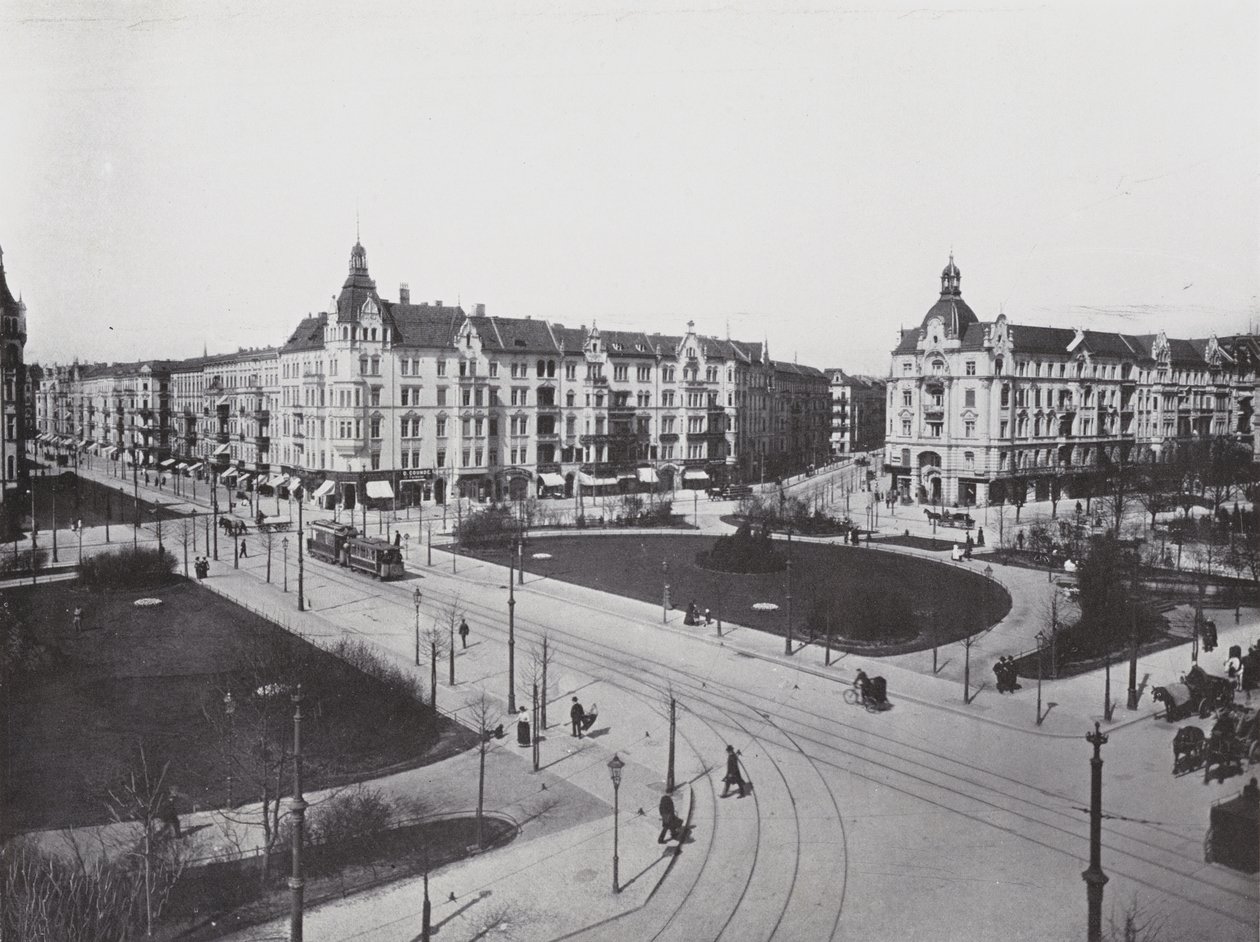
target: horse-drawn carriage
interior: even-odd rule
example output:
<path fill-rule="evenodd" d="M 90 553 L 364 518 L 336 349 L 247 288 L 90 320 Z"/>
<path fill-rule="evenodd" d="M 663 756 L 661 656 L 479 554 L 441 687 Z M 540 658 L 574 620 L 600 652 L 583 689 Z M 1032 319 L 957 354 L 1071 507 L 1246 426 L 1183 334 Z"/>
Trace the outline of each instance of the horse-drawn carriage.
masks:
<path fill-rule="evenodd" d="M 950 527 L 966 529 L 972 529 L 975 525 L 975 519 L 965 512 L 955 512 L 945 511 L 940 513 L 928 509 L 924 509 L 928 522 L 944 527 Z"/>
<path fill-rule="evenodd" d="M 1173 742 L 1173 775 L 1203 767 L 1205 783 L 1215 774 L 1222 780 L 1234 771 L 1241 772 L 1245 764 L 1260 761 L 1260 713 L 1252 709 L 1230 706 L 1221 710 L 1208 736 L 1198 726 L 1188 726 L 1178 730 Z"/>
<path fill-rule="evenodd" d="M 1152 695 L 1155 700 L 1165 704 L 1165 719 L 1172 724 L 1196 711 L 1201 718 L 1207 718 L 1214 710 L 1232 704 L 1234 683 L 1231 679 L 1210 674 L 1196 664 L 1178 683 L 1154 688 Z"/>

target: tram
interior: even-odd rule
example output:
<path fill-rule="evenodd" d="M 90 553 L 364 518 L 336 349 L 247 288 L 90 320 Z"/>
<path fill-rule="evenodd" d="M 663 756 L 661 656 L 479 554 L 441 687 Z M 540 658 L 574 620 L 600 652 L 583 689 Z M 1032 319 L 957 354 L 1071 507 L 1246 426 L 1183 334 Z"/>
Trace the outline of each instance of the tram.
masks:
<path fill-rule="evenodd" d="M 403 577 L 405 571 L 400 550 L 385 539 L 353 536 L 347 539 L 343 555 L 343 559 L 350 569 L 370 574 L 381 580 Z"/>
<path fill-rule="evenodd" d="M 338 523 L 331 520 L 318 520 L 311 523 L 308 528 L 309 535 L 306 546 L 308 555 L 335 564 L 344 564 L 343 562 L 347 541 L 357 536 L 358 531 L 355 527 Z"/>

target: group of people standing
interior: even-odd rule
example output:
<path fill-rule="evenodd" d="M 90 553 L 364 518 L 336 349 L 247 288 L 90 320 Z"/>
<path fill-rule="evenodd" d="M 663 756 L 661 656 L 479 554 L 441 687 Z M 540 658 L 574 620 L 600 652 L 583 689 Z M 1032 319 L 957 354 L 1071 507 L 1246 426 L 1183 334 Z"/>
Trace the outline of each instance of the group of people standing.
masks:
<path fill-rule="evenodd" d="M 997 689 L 999 693 L 1013 692 L 1021 686 L 1018 682 L 1016 663 L 1012 656 L 1002 656 L 992 667 L 997 680 Z"/>
<path fill-rule="evenodd" d="M 208 577 L 209 567 L 209 562 L 208 558 L 201 556 L 195 557 L 194 568 L 196 575 L 199 580 L 203 580 Z"/>

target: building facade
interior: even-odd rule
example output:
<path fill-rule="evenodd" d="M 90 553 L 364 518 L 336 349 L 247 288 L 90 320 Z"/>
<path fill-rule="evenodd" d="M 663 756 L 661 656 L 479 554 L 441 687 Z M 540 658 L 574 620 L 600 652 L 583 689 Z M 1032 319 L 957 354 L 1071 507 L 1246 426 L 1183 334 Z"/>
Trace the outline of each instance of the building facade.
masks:
<path fill-rule="evenodd" d="M 827 370 L 831 393 L 831 432 L 830 437 L 831 453 L 836 456 L 879 449 L 884 445 L 886 423 L 887 383 L 879 378 L 849 374 L 839 369 Z"/>
<path fill-rule="evenodd" d="M 765 346 L 702 336 L 690 324 L 678 335 L 566 327 L 537 318 L 492 316 L 479 304 L 470 312 L 438 301 L 413 303 L 404 283 L 395 302 L 380 297 L 362 244 L 354 244 L 342 288 L 325 312 L 306 316 L 281 346 L 165 363 L 54 367 L 42 384 L 37 426 L 62 446 L 119 448 L 114 458 L 139 451 L 141 464 L 219 475 L 223 482 L 285 494 L 303 491 L 330 506 L 354 507 L 363 500 L 407 504 L 444 501 L 452 494 L 484 500 L 539 495 L 574 497 L 648 489 L 694 488 L 802 470 L 828 453 L 830 392 L 822 370 L 769 360 Z M 141 410 L 138 439 L 101 438 L 86 402 L 96 400 L 129 430 L 133 395 Z"/>
<path fill-rule="evenodd" d="M 26 307 L 20 298 L 14 298 L 8 285 L 3 262 L 3 253 L 0 249 L 0 344 L 4 348 L 0 357 L 0 419 L 3 423 L 3 433 L 0 437 L 0 536 L 11 538 L 17 533 L 22 511 L 22 498 L 29 486 L 29 473 L 26 460 L 27 440 L 27 379 L 25 361 L 25 344 L 27 336 Z"/>
<path fill-rule="evenodd" d="M 1088 471 L 1110 463 L 1157 460 L 1178 441 L 1236 434 L 1242 421 L 1237 413 L 1244 398 L 1248 408 L 1255 381 L 1255 365 L 1240 365 L 1217 339 L 1195 340 L 1024 325 L 1011 322 L 1003 313 L 990 323 L 981 323 L 961 296 L 959 271 L 952 258 L 941 274 L 941 294 L 917 328 L 903 331 L 893 353 L 887 393 L 887 443 L 885 469 L 902 500 L 965 506 L 1011 498 L 1015 488 L 1045 500 L 1054 484 L 1070 495 Z"/>

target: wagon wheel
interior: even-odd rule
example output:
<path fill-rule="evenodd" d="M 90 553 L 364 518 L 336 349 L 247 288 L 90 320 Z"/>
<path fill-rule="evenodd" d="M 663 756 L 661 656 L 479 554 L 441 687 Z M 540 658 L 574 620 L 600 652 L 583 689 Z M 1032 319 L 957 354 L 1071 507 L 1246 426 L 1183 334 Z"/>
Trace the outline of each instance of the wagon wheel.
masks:
<path fill-rule="evenodd" d="M 1211 715 L 1215 702 L 1215 698 L 1209 694 L 1201 699 L 1198 709 L 1198 714 L 1201 719 L 1206 719 Z"/>
<path fill-rule="evenodd" d="M 1260 738 L 1251 743 L 1248 753 L 1249 762 L 1253 763 L 1260 762 Z"/>
<path fill-rule="evenodd" d="M 854 705 L 858 703 L 858 694 L 856 690 L 850 688 L 843 691 L 843 699 L 846 704 Z"/>
<path fill-rule="evenodd" d="M 1204 862 L 1210 864 L 1214 862 L 1213 845 L 1213 827 L 1210 826 L 1205 836 L 1203 848 L 1204 850 Z"/>

